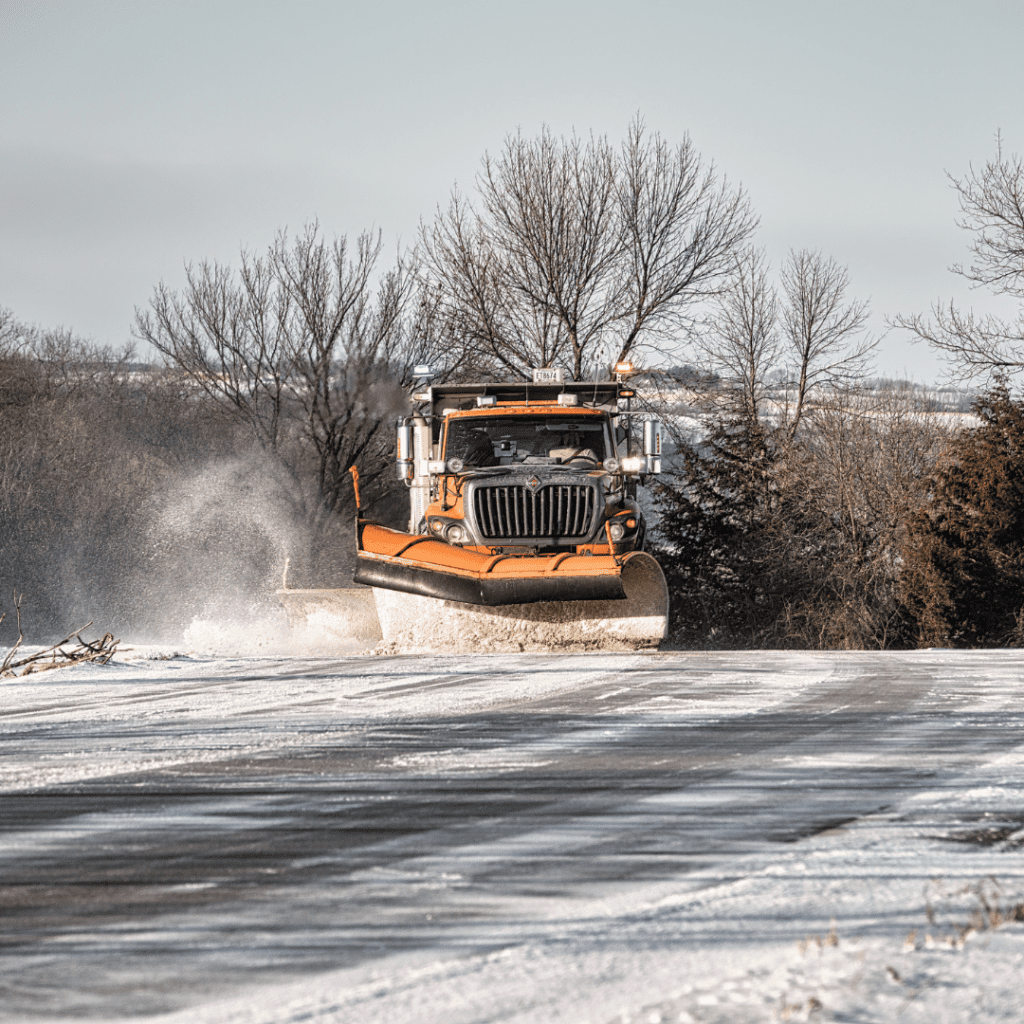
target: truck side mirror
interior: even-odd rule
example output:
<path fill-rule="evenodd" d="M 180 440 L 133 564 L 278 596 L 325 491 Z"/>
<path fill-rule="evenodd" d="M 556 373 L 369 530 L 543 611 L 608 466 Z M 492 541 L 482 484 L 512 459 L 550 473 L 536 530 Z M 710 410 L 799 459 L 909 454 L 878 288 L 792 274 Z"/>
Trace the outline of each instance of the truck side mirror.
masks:
<path fill-rule="evenodd" d="M 397 479 L 402 480 L 412 479 L 414 475 L 414 459 L 412 425 L 399 421 L 396 434 L 396 441 L 397 457 L 396 461 L 397 473 Z"/>
<path fill-rule="evenodd" d="M 654 474 L 661 473 L 662 437 L 663 426 L 661 422 L 655 418 L 645 419 L 643 426 L 643 453 L 647 460 L 648 472 Z"/>

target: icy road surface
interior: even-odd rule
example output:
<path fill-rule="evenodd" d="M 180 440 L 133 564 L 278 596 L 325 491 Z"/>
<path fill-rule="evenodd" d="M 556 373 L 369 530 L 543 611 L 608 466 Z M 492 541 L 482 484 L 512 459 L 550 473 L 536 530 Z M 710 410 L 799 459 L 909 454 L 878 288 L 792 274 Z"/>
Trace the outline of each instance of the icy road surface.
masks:
<path fill-rule="evenodd" d="M 1024 1012 L 1024 752 L 1024 657 L 1020 653 L 527 655 L 310 658 L 141 657 L 139 650 L 104 668 L 84 667 L 0 683 L 0 1021 L 139 1018 L 224 1024 L 467 1024 L 471 1022 L 878 1021 L 1020 1021 Z"/>

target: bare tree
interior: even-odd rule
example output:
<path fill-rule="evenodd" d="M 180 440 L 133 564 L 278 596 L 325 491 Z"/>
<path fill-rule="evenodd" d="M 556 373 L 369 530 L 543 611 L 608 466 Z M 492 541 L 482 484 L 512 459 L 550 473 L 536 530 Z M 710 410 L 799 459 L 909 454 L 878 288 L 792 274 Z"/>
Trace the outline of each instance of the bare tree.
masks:
<path fill-rule="evenodd" d="M 909 522 L 927 500 L 927 478 L 948 435 L 942 419 L 926 412 L 921 398 L 905 385 L 867 393 L 833 387 L 820 403 L 810 424 L 800 463 L 790 487 L 809 549 L 817 551 L 827 569 L 809 588 L 801 613 L 807 627 L 815 629 L 822 646 L 873 647 L 907 642 L 898 591 Z"/>
<path fill-rule="evenodd" d="M 790 438 L 795 436 L 806 409 L 808 396 L 818 386 L 848 387 L 862 377 L 877 341 L 864 336 L 864 326 L 868 316 L 867 302 L 847 301 L 848 271 L 819 252 L 802 251 L 792 252 L 781 273 L 782 286 L 786 301 L 781 308 L 781 320 L 788 356 L 794 360 L 795 372 L 790 386 L 795 387 L 795 401 L 789 425 Z"/>
<path fill-rule="evenodd" d="M 633 123 L 619 153 L 604 139 L 555 138 L 546 127 L 536 140 L 510 136 L 499 159 L 486 156 L 476 183 L 481 208 L 477 209 L 456 191 L 447 210 L 420 233 L 429 279 L 438 292 L 453 336 L 463 338 L 473 358 L 513 376 L 526 377 L 531 366 L 568 365 L 576 378 L 603 370 L 598 363 L 626 358 L 644 343 L 662 344 L 690 322 L 686 314 L 694 303 L 719 289 L 756 223 L 744 194 L 718 182 L 713 167 L 704 165 L 687 138 L 673 151 L 658 135 L 648 138 L 639 119 Z"/>
<path fill-rule="evenodd" d="M 926 501 L 926 477 L 944 432 L 908 388 L 867 394 L 833 387 L 819 401 L 814 417 L 807 420 L 802 444 L 785 448 L 786 457 L 773 468 L 777 495 L 775 517 L 763 517 L 756 535 L 758 560 L 749 586 L 760 589 L 763 604 L 758 610 L 763 644 L 828 648 L 869 648 L 907 645 L 910 629 L 899 592 L 902 546 L 906 539 L 908 518 Z"/>
<path fill-rule="evenodd" d="M 0 418 L 6 407 L 24 402 L 31 389 L 25 386 L 25 377 L 34 375 L 35 369 L 25 356 L 25 348 L 28 329 L 16 319 L 12 311 L 0 306 Z"/>
<path fill-rule="evenodd" d="M 568 348 L 575 372 L 581 373 L 584 353 L 606 328 L 615 312 L 609 302 L 609 285 L 617 254 L 615 153 L 604 139 L 592 139 L 585 148 L 576 137 L 563 144 L 545 129 L 535 144 L 528 143 L 520 136 L 509 142 L 500 162 L 485 156 L 484 172 L 479 180 L 482 201 L 489 223 L 489 242 L 502 255 L 500 285 L 505 292 L 523 298 L 544 345 L 557 354 L 560 348 Z"/>
<path fill-rule="evenodd" d="M 140 494 L 159 473 L 152 451 L 141 435 L 149 432 L 153 412 L 129 370 L 126 354 L 109 351 L 79 338 L 68 330 L 19 325 L 17 350 L 0 358 L 0 593 L 15 588 L 26 593 L 26 605 L 39 629 L 49 629 L 69 615 L 127 600 L 123 584 L 125 565 L 131 560 L 133 544 L 128 527 Z"/>
<path fill-rule="evenodd" d="M 381 237 L 363 234 L 351 248 L 344 236 L 328 244 L 314 223 L 292 241 L 282 232 L 262 257 L 243 252 L 239 271 L 213 262 L 186 267 L 187 285 L 181 294 L 157 285 L 149 309 L 136 311 L 135 336 L 158 350 L 200 391 L 247 424 L 256 442 L 288 472 L 316 536 L 330 517 L 351 504 L 348 468 L 358 463 L 367 473 L 369 486 L 383 469 L 391 435 L 384 429 L 403 407 L 411 364 L 428 356 L 414 295 L 414 275 L 404 263 L 379 273 Z"/>
<path fill-rule="evenodd" d="M 531 365 L 549 366 L 561 361 L 566 347 L 564 331 L 542 304 L 536 306 L 521 290 L 508 286 L 511 272 L 480 219 L 457 191 L 452 198 L 447 214 L 439 218 L 430 231 L 423 229 L 423 246 L 429 265 L 423 288 L 439 297 L 445 332 L 455 346 L 463 350 L 463 363 L 477 372 L 523 377 Z"/>
<path fill-rule="evenodd" d="M 705 165 L 688 136 L 673 150 L 657 133 L 647 139 L 643 121 L 635 119 L 622 146 L 618 193 L 622 251 L 617 268 L 616 306 L 621 309 L 614 326 L 621 339 L 616 358 L 625 359 L 645 342 L 656 347 L 692 330 L 694 307 L 702 300 L 722 292 L 757 223 L 743 190 L 732 190 L 725 179 L 719 181 L 712 165 Z"/>
<path fill-rule="evenodd" d="M 969 246 L 974 260 L 966 267 L 956 264 L 950 269 L 976 287 L 989 287 L 994 293 L 1024 299 L 1024 165 L 1019 155 L 1004 155 L 999 137 L 995 157 L 977 171 L 972 167 L 963 179 L 947 175 L 958 196 L 962 216 L 957 225 L 975 236 Z M 979 315 L 960 309 L 952 300 L 947 304 L 935 303 L 931 319 L 921 314 L 895 317 L 893 323 L 910 331 L 950 357 L 952 380 L 967 381 L 997 374 L 1015 373 L 1024 369 L 1024 308 L 1012 320 L 1006 321 L 992 315 Z"/>
<path fill-rule="evenodd" d="M 708 370 L 719 378 L 718 391 L 726 403 L 727 411 L 749 424 L 756 424 L 760 418 L 770 372 L 775 365 L 781 350 L 781 342 L 777 328 L 777 296 L 769 281 L 763 251 L 748 249 L 736 260 L 730 288 L 721 295 L 708 321 L 708 329 L 696 338 L 694 344 Z"/>
<path fill-rule="evenodd" d="M 9 356 L 19 348 L 24 334 L 25 328 L 15 317 L 12 311 L 4 307 L 0 307 L 0 357 Z"/>

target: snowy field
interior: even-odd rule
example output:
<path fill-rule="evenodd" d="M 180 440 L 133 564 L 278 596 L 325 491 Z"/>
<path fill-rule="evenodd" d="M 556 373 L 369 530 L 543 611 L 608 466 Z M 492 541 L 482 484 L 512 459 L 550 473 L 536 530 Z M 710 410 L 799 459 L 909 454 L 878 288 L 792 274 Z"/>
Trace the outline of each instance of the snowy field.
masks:
<path fill-rule="evenodd" d="M 1024 1011 L 1024 655 L 1010 651 L 820 654 L 702 653 L 305 658 L 280 656 L 234 658 L 138 648 L 104 667 L 86 666 L 0 683 L 0 1022 L 87 1019 L 246 1024 L 469 1024 L 475 1022 L 1020 1021 Z"/>

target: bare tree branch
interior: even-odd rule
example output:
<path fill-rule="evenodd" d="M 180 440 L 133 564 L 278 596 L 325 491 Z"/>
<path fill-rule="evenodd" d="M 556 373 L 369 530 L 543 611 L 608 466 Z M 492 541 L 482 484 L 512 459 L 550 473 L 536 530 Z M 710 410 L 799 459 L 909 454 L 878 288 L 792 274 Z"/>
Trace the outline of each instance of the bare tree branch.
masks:
<path fill-rule="evenodd" d="M 1001 137 L 997 137 L 997 155 L 976 173 L 972 166 L 969 174 L 961 179 L 948 176 L 959 197 L 963 217 L 957 222 L 958 226 L 975 234 L 970 248 L 975 260 L 967 269 L 957 264 L 951 269 L 975 284 L 991 288 L 995 293 L 1024 297 L 1024 164 L 1018 155 L 1003 156 Z"/>
<path fill-rule="evenodd" d="M 820 385 L 849 387 L 863 377 L 878 340 L 862 337 L 869 310 L 867 302 L 845 300 L 849 274 L 845 268 L 818 252 L 802 250 L 792 253 L 781 274 L 783 290 L 786 300 L 780 313 L 789 356 L 795 361 L 796 373 L 791 384 L 796 390 L 795 405 L 789 425 L 790 438 L 795 436 L 804 413 L 809 394 Z"/>
<path fill-rule="evenodd" d="M 616 359 L 626 359 L 645 338 L 664 344 L 671 337 L 689 333 L 692 327 L 691 307 L 706 297 L 718 294 L 728 283 L 734 264 L 757 224 L 743 190 L 732 190 L 724 179 L 718 183 L 713 165 L 704 165 L 688 136 L 673 151 L 658 134 L 646 140 L 644 123 L 638 118 L 632 123 L 622 148 L 619 196 L 622 242 L 616 306 L 622 309 L 617 322 L 623 336 Z"/>
<path fill-rule="evenodd" d="M 21 616 L 21 595 L 15 594 L 14 601 L 17 617 L 18 638 L 0 664 L 0 678 L 10 678 L 93 661 L 105 665 L 117 650 L 118 641 L 109 633 L 97 641 L 88 642 L 82 639 L 81 633 L 90 626 L 91 622 L 67 635 L 63 640 L 31 655 L 15 660 L 15 655 L 22 645 L 24 638 Z M 63 649 L 73 639 L 78 639 L 78 645 L 70 650 Z M 1 623 L 6 616 L 4 612 L 0 617 Z"/>
<path fill-rule="evenodd" d="M 956 224 L 974 235 L 969 247 L 974 259 L 968 267 L 958 264 L 949 268 L 976 287 L 987 287 L 994 293 L 1024 299 L 1024 163 L 1019 155 L 1004 155 L 1001 138 L 997 137 L 996 156 L 977 171 L 972 167 L 963 179 L 947 175 L 958 196 L 962 215 Z M 931 318 L 919 314 L 897 316 L 891 322 L 950 356 L 950 380 L 964 382 L 1024 370 L 1024 309 L 1011 321 L 961 310 L 953 302 L 933 304 Z"/>
<path fill-rule="evenodd" d="M 777 297 L 768 279 L 766 262 L 762 251 L 750 248 L 735 261 L 731 287 L 722 294 L 708 322 L 708 329 L 694 339 L 694 344 L 709 372 L 719 375 L 722 394 L 731 413 L 751 425 L 758 423 L 770 373 L 782 349 L 777 328 Z"/>
<path fill-rule="evenodd" d="M 946 306 L 937 304 L 933 307 L 931 320 L 920 314 L 894 317 L 893 324 L 913 331 L 917 337 L 951 357 L 951 367 L 947 375 L 951 382 L 963 383 L 991 377 L 994 373 L 1024 370 L 1024 311 L 1013 321 L 1005 321 L 992 315 L 979 316 L 959 309 L 951 300 Z"/>

